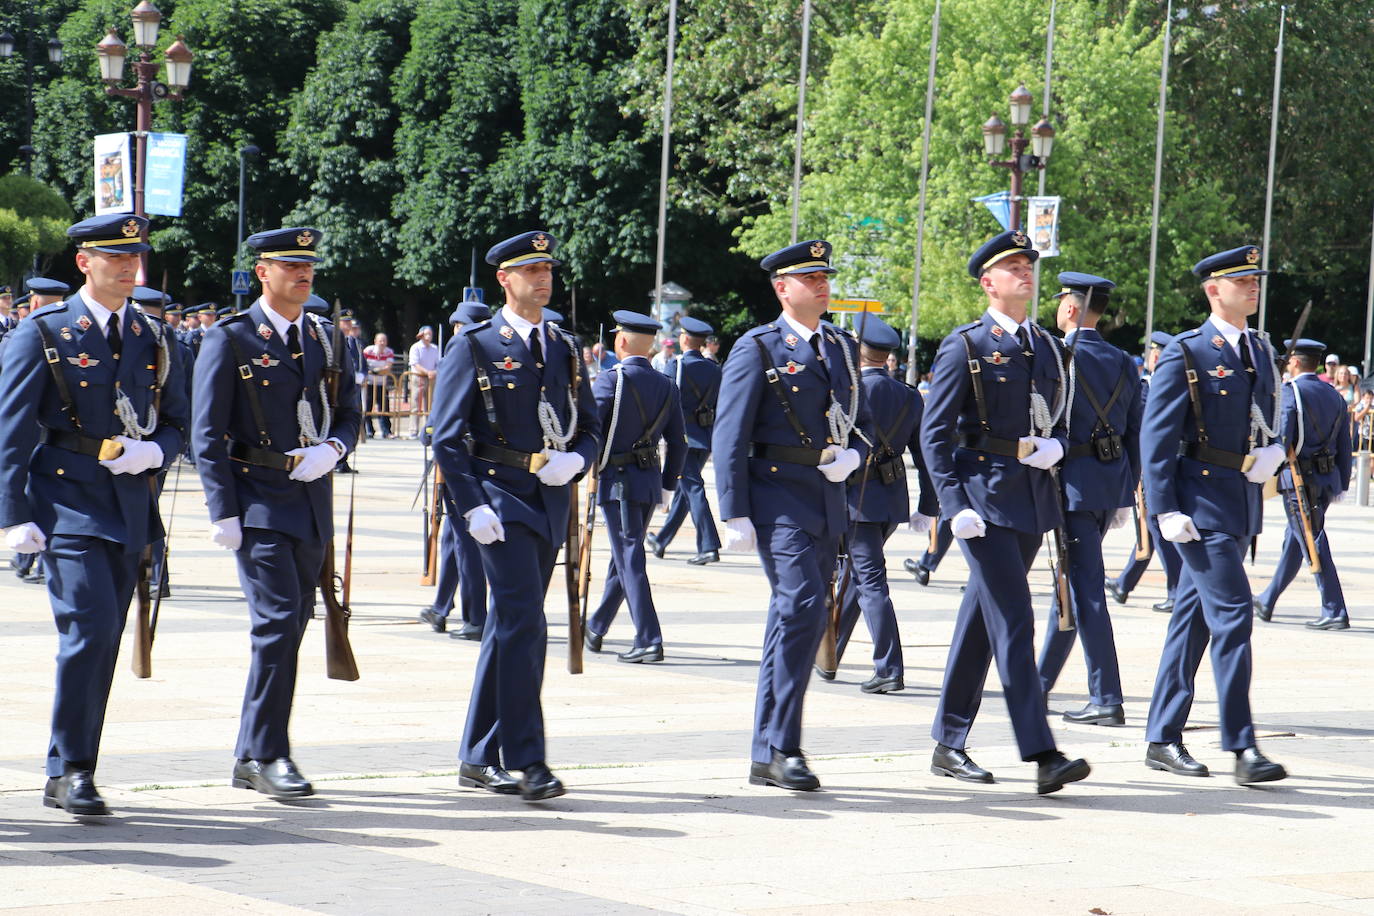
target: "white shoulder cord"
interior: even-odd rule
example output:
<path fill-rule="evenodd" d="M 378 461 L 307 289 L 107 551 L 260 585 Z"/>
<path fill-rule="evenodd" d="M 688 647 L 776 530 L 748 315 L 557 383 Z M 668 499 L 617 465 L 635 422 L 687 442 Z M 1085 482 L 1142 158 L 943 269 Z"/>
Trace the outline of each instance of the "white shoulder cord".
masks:
<path fill-rule="evenodd" d="M 623 389 L 624 378 L 623 363 L 618 363 L 610 370 L 616 373 L 616 379 L 613 398 L 612 410 L 608 428 L 604 433 L 604 440 L 605 444 L 597 468 L 598 472 L 604 469 L 610 460 L 612 447 L 615 431 L 617 427 Z"/>
<path fill-rule="evenodd" d="M 1044 396 L 1035 390 L 1033 378 L 1031 384 L 1029 415 L 1032 433 L 1042 438 L 1050 437 L 1054 427 L 1065 414 L 1065 410 L 1071 396 L 1065 377 L 1062 356 L 1058 351 L 1058 346 L 1052 337 L 1037 325 L 1031 324 L 1035 334 L 1055 352 L 1055 363 L 1059 378 L 1056 396 L 1056 408 L 1052 415 Z"/>
<path fill-rule="evenodd" d="M 322 419 L 321 427 L 317 429 L 311 407 L 303 389 L 301 396 L 297 404 L 297 416 L 300 432 L 300 440 L 305 445 L 316 446 L 328 438 L 332 421 L 332 412 L 329 404 L 324 372 L 319 383 Z M 307 313 L 315 333 L 315 337 L 321 344 L 324 351 L 324 361 L 326 367 L 332 366 L 333 360 L 332 345 L 324 331 L 321 320 L 312 313 Z"/>
<path fill-rule="evenodd" d="M 1275 377 L 1274 394 L 1274 405 L 1271 417 L 1274 423 L 1274 428 L 1266 423 L 1263 413 L 1254 399 L 1252 387 L 1250 410 L 1250 444 L 1254 445 L 1258 433 L 1262 431 L 1265 437 L 1264 446 L 1269 444 L 1279 436 L 1276 427 L 1279 423 L 1281 388 L 1279 380 Z M 1262 344 L 1262 354 L 1266 359 L 1271 372 L 1275 372 L 1275 364 L 1274 355 L 1266 334 L 1263 338 L 1256 334 L 1255 340 Z M 1249 335 L 1248 329 L 1242 336 L 1242 340 L 1246 340 Z M 1258 371 L 1256 368 L 1256 378 L 1253 383 L 1258 385 Z"/>
<path fill-rule="evenodd" d="M 554 408 L 547 400 L 545 393 L 541 389 L 538 407 L 538 417 L 545 444 L 557 451 L 565 451 L 576 432 L 578 417 L 578 407 L 576 398 L 573 393 L 575 380 L 570 380 L 567 391 L 569 407 L 569 420 L 566 430 L 561 423 Z M 575 341 L 570 335 L 566 335 L 554 325 L 549 325 L 572 351 L 577 353 Z"/>
<path fill-rule="evenodd" d="M 131 401 L 122 389 L 116 384 L 115 395 L 115 410 L 125 431 L 125 435 L 132 439 L 140 440 L 152 433 L 158 425 L 158 412 L 154 403 L 149 404 L 146 424 L 139 425 L 137 413 Z M 157 373 L 157 385 L 160 390 L 164 384 L 170 370 L 170 355 L 166 331 L 160 330 L 153 322 L 149 322 L 141 311 L 136 311 L 131 321 L 142 321 L 155 338 L 161 351 L 160 367 Z"/>
<path fill-rule="evenodd" d="M 842 448 L 848 448 L 850 434 L 854 431 L 859 397 L 859 380 L 852 354 L 842 338 L 839 342 L 850 381 L 850 394 L 848 411 L 842 411 L 831 389 L 831 403 L 826 415 L 831 439 Z"/>
<path fill-rule="evenodd" d="M 1287 383 L 1292 387 L 1294 396 L 1297 416 L 1297 440 L 1293 450 L 1295 456 L 1300 455 L 1305 444 L 1305 421 L 1304 408 L 1298 384 L 1296 378 Z"/>

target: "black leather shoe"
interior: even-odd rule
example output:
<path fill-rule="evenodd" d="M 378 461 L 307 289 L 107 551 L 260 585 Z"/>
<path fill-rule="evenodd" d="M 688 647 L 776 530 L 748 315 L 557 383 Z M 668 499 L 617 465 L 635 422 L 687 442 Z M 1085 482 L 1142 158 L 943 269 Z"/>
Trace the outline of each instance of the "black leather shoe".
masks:
<path fill-rule="evenodd" d="M 601 652 L 603 642 L 604 634 L 597 634 L 589 629 L 584 629 L 584 645 L 587 650 L 597 653 Z"/>
<path fill-rule="evenodd" d="M 45 584 L 45 573 L 41 570 L 35 570 L 22 576 L 24 582 L 32 584 Z"/>
<path fill-rule="evenodd" d="M 242 760 L 236 762 L 231 781 L 232 787 L 250 789 L 275 798 L 300 798 L 313 795 L 313 787 L 303 776 L 289 756 L 270 761 Z"/>
<path fill-rule="evenodd" d="M 824 669 L 817 665 L 813 665 L 813 668 L 817 676 L 826 681 L 834 681 L 837 671 Z"/>
<path fill-rule="evenodd" d="M 697 554 L 686 562 L 690 565 L 702 566 L 719 561 L 719 551 L 713 550 Z"/>
<path fill-rule="evenodd" d="M 1257 783 L 1281 780 L 1287 777 L 1287 771 L 1283 766 L 1268 759 L 1254 745 L 1238 753 L 1235 768 L 1235 779 L 1238 785 L 1248 785 Z"/>
<path fill-rule="evenodd" d="M 1152 610 L 1160 613 L 1171 614 L 1174 608 L 1174 600 L 1171 598 L 1167 598 L 1159 603 L 1152 605 Z"/>
<path fill-rule="evenodd" d="M 1145 761 L 1146 766 L 1152 769 L 1170 772 L 1176 775 L 1199 777 L 1206 777 L 1210 775 L 1209 768 L 1191 756 L 1184 745 L 1179 742 L 1159 743 L 1151 742 L 1148 746 Z"/>
<path fill-rule="evenodd" d="M 648 532 L 645 537 L 645 541 L 654 556 L 661 559 L 665 556 L 667 545 L 662 543 L 657 535 Z"/>
<path fill-rule="evenodd" d="M 168 584 L 164 583 L 161 587 L 159 597 L 164 598 L 172 597 L 172 593 Z"/>
<path fill-rule="evenodd" d="M 773 750 L 771 763 L 751 762 L 749 782 L 755 785 L 769 785 L 796 791 L 812 791 L 818 789 L 820 785 L 819 781 L 809 768 L 804 757 L 800 754 L 793 756 L 786 755 L 779 751 Z"/>
<path fill-rule="evenodd" d="M 952 748 L 938 743 L 931 759 L 930 771 L 934 774 L 951 777 L 964 781 L 990 784 L 995 781 L 992 773 L 978 766 L 964 750 Z"/>
<path fill-rule="evenodd" d="M 636 646 L 626 652 L 617 654 L 618 661 L 626 663 L 652 663 L 664 661 L 664 653 L 662 644 L 655 644 L 642 647 Z"/>
<path fill-rule="evenodd" d="M 1113 599 L 1116 603 L 1124 605 L 1127 601 L 1129 593 L 1122 592 L 1115 581 L 1109 580 L 1105 584 L 1106 591 Z"/>
<path fill-rule="evenodd" d="M 108 816 L 111 812 L 95 787 L 92 771 L 81 769 L 68 769 L 64 776 L 48 779 L 45 785 L 43 802 L 46 807 L 60 808 L 73 815 L 86 816 Z"/>
<path fill-rule="evenodd" d="M 1037 794 L 1044 795 L 1059 791 L 1068 783 L 1082 780 L 1090 774 L 1091 769 L 1088 763 L 1081 758 L 1069 760 L 1062 753 L 1056 752 L 1054 758 L 1037 764 Z"/>
<path fill-rule="evenodd" d="M 466 621 L 457 631 L 449 633 L 450 638 L 474 641 L 481 641 L 483 634 L 483 627 Z"/>
<path fill-rule="evenodd" d="M 1062 717 L 1064 721 L 1077 724 L 1096 725 L 1124 725 L 1124 711 L 1121 704 L 1105 705 L 1088 703 L 1081 709 L 1064 713 Z"/>
<path fill-rule="evenodd" d="M 1263 604 L 1259 599 L 1253 599 L 1254 615 L 1262 621 L 1267 622 L 1271 621 L 1273 611 L 1272 606 Z"/>
<path fill-rule="evenodd" d="M 446 617 L 440 616 L 438 612 L 432 607 L 421 611 L 419 615 L 420 620 L 430 625 L 434 632 L 439 633 L 445 632 L 447 624 Z"/>
<path fill-rule="evenodd" d="M 915 559 L 909 558 L 904 560 L 904 568 L 913 575 L 918 583 L 923 586 L 927 585 L 930 577 L 930 571 L 924 567 Z"/>
<path fill-rule="evenodd" d="M 860 690 L 865 693 L 872 694 L 884 694 L 904 690 L 904 680 L 902 676 L 884 677 L 876 675 L 860 685 Z"/>
<path fill-rule="evenodd" d="M 519 782 L 507 770 L 495 765 L 481 766 L 464 762 L 460 765 L 459 785 L 464 787 L 479 788 L 499 794 L 519 794 L 521 790 Z"/>
<path fill-rule="evenodd" d="M 555 777 L 544 762 L 537 762 L 523 769 L 518 785 L 519 793 L 524 800 L 535 801 L 548 799 L 564 795 L 567 788 Z"/>
<path fill-rule="evenodd" d="M 1346 630 L 1350 628 L 1348 618 L 1344 616 L 1324 616 L 1314 620 L 1305 622 L 1305 627 L 1316 630 Z"/>

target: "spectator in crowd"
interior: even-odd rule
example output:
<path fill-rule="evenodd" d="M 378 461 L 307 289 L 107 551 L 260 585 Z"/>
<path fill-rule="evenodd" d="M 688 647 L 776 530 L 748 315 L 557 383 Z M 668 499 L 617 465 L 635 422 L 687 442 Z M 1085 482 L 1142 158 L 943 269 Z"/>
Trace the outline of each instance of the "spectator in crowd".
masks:
<path fill-rule="evenodd" d="M 652 357 L 651 364 L 656 371 L 663 372 L 665 365 L 677 355 L 676 350 L 676 342 L 671 338 L 664 338 L 662 341 L 660 351 Z"/>
<path fill-rule="evenodd" d="M 1325 371 L 1319 374 L 1318 378 L 1326 383 L 1334 385 L 1336 373 L 1340 365 L 1338 354 L 1331 353 L 1326 356 L 1324 363 Z"/>
<path fill-rule="evenodd" d="M 1335 368 L 1332 384 L 1340 394 L 1344 397 L 1348 407 L 1352 407 L 1358 395 L 1358 374 L 1349 366 L 1342 365 Z"/>
<path fill-rule="evenodd" d="M 929 391 L 933 375 L 930 371 L 921 375 L 918 383 L 917 388 L 923 397 L 927 395 Z"/>
<path fill-rule="evenodd" d="M 714 335 L 709 335 L 706 340 L 706 345 L 703 352 L 707 358 L 718 364 L 722 361 L 719 355 L 720 346 L 720 342 L 718 337 Z"/>
<path fill-rule="evenodd" d="M 611 353 L 606 350 L 603 343 L 599 342 L 592 345 L 592 353 L 596 363 L 599 367 L 598 371 L 603 371 L 609 369 L 618 363 L 618 359 Z"/>
<path fill-rule="evenodd" d="M 377 421 L 380 420 L 380 434 L 382 438 L 393 438 L 390 418 L 385 413 L 388 409 L 387 390 L 395 384 L 391 368 L 396 353 L 388 345 L 387 334 L 377 333 L 372 345 L 364 349 L 363 354 L 368 370 L 365 406 L 369 435 L 377 436 Z M 374 411 L 380 412 L 382 416 L 372 416 Z"/>
<path fill-rule="evenodd" d="M 582 349 L 582 360 L 589 378 L 593 378 L 602 370 L 594 355 L 593 346 L 584 346 Z"/>
<path fill-rule="evenodd" d="M 431 408 L 433 382 L 437 375 L 440 353 L 433 341 L 434 332 L 431 326 L 426 325 L 421 327 L 409 352 L 408 361 L 412 379 L 413 409 L 418 414 L 427 414 Z"/>

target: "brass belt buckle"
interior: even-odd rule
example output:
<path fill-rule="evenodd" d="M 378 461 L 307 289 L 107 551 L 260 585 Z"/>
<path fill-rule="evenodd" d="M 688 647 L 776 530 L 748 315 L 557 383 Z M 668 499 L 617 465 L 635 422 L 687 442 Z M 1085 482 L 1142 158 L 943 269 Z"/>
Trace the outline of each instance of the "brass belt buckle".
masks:
<path fill-rule="evenodd" d="M 1248 472 L 1254 465 L 1256 461 L 1255 456 L 1248 454 L 1243 457 L 1241 468 L 1242 473 Z"/>
<path fill-rule="evenodd" d="M 285 460 L 285 469 L 288 473 L 294 470 L 299 465 L 302 456 L 296 455 L 285 455 L 284 453 L 283 457 Z"/>
<path fill-rule="evenodd" d="M 1036 447 L 1033 443 L 1018 439 L 1017 450 L 1017 458 L 1022 459 L 1030 456 L 1036 451 Z"/>
<path fill-rule="evenodd" d="M 102 461 L 114 460 L 122 455 L 124 451 L 124 446 L 113 438 L 102 439 L 98 454 L 98 459 Z"/>
<path fill-rule="evenodd" d="M 528 469 L 530 473 L 535 474 L 547 464 L 550 458 L 542 452 L 530 454 Z"/>

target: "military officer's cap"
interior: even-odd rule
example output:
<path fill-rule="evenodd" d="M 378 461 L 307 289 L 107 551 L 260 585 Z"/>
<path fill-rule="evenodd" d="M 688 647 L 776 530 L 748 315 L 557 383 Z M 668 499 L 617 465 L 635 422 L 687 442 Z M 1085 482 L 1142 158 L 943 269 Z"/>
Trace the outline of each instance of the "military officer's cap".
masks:
<path fill-rule="evenodd" d="M 774 276 L 818 272 L 833 274 L 838 271 L 831 265 L 832 245 L 824 240 L 816 239 L 794 244 L 769 254 L 760 261 L 760 267 Z"/>
<path fill-rule="evenodd" d="M 29 292 L 44 295 L 64 295 L 70 292 L 70 286 L 61 281 L 40 277 L 33 277 L 26 281 L 25 285 Z M 10 291 L 6 286 L 0 293 L 2 295 Z"/>
<path fill-rule="evenodd" d="M 174 303 L 168 308 L 164 309 L 164 315 L 169 318 L 181 318 L 183 311 L 179 304 Z"/>
<path fill-rule="evenodd" d="M 485 261 L 501 270 L 547 262 L 556 267 L 562 263 L 552 256 L 558 241 L 545 230 L 532 230 L 497 243 L 487 251 Z"/>
<path fill-rule="evenodd" d="M 304 310 L 323 317 L 326 317 L 332 314 L 332 309 L 329 303 L 321 297 L 312 293 L 306 300 L 303 306 Z"/>
<path fill-rule="evenodd" d="M 7 285 L 0 285 L 0 296 L 12 296 L 12 292 L 11 288 Z"/>
<path fill-rule="evenodd" d="M 163 308 L 169 299 L 163 292 L 144 286 L 135 286 L 131 297 L 135 303 L 143 307 Z"/>
<path fill-rule="evenodd" d="M 859 318 L 857 325 L 857 336 L 861 344 L 873 349 L 889 351 L 897 349 L 901 346 L 900 334 L 884 322 L 871 316 Z"/>
<path fill-rule="evenodd" d="M 706 337 L 713 333 L 713 327 L 705 321 L 688 316 L 683 316 L 678 320 L 681 330 L 691 336 L 698 337 Z"/>
<path fill-rule="evenodd" d="M 236 314 L 236 309 L 233 305 L 228 305 L 220 308 L 214 311 L 214 314 L 220 319 Z"/>
<path fill-rule="evenodd" d="M 142 239 L 148 225 L 146 218 L 127 213 L 91 217 L 74 224 L 66 230 L 66 235 L 77 244 L 78 248 L 109 253 L 139 253 L 151 250 L 151 246 Z"/>
<path fill-rule="evenodd" d="M 1150 342 L 1152 347 L 1164 349 L 1173 341 L 1174 337 L 1166 332 L 1158 331 L 1154 331 L 1151 335 Z"/>
<path fill-rule="evenodd" d="M 657 335 L 661 330 L 661 323 L 649 316 L 629 310 L 617 310 L 612 313 L 612 317 L 617 323 L 615 330 L 643 334 Z"/>
<path fill-rule="evenodd" d="M 1199 278 L 1204 280 L 1221 278 L 1232 279 L 1250 276 L 1263 276 L 1269 273 L 1260 268 L 1261 250 L 1256 246 L 1244 246 L 1213 254 L 1194 265 L 1192 272 Z"/>
<path fill-rule="evenodd" d="M 1033 263 L 1040 255 L 1032 246 L 1027 234 L 1019 230 L 1011 230 L 1002 233 L 987 241 L 975 251 L 968 261 L 967 269 L 971 277 L 978 279 L 987 268 L 1008 257 L 1015 255 L 1026 255 Z"/>
<path fill-rule="evenodd" d="M 30 294 L 26 294 L 18 299 L 13 301 L 12 306 L 16 308 L 22 306 L 30 306 Z"/>
<path fill-rule="evenodd" d="M 466 325 L 488 320 L 491 316 L 491 308 L 484 303 L 479 301 L 464 301 L 449 315 L 449 323 Z"/>
<path fill-rule="evenodd" d="M 1320 360 L 1327 347 L 1323 342 L 1309 338 L 1300 338 L 1295 341 L 1287 341 L 1287 349 L 1285 355 L 1289 356 L 1298 355 L 1310 358 L 1314 361 Z"/>
<path fill-rule="evenodd" d="M 206 302 L 197 307 L 195 311 L 197 314 L 208 315 L 215 315 L 217 312 L 215 304 L 211 302 Z"/>
<path fill-rule="evenodd" d="M 1076 294 L 1086 299 L 1090 289 L 1092 294 L 1092 304 L 1098 307 L 1094 311 L 1102 311 L 1109 299 L 1110 295 L 1116 284 L 1104 278 L 1080 272 L 1067 271 L 1059 273 L 1057 278 L 1062 288 L 1052 298 L 1059 298 L 1071 294 Z"/>
<path fill-rule="evenodd" d="M 309 263 L 316 263 L 322 260 L 317 251 L 317 247 L 323 235 L 319 230 L 311 227 L 295 227 L 270 230 L 256 233 L 245 239 L 246 243 L 256 251 L 259 258 L 288 262 Z"/>
<path fill-rule="evenodd" d="M 546 307 L 542 309 L 542 321 L 547 322 L 560 323 L 564 320 L 562 314 L 552 309 Z"/>
<path fill-rule="evenodd" d="M 354 313 L 349 309 L 344 308 L 340 312 L 339 317 L 341 321 L 346 320 L 351 321 L 355 321 Z"/>

